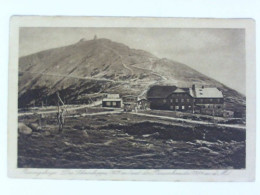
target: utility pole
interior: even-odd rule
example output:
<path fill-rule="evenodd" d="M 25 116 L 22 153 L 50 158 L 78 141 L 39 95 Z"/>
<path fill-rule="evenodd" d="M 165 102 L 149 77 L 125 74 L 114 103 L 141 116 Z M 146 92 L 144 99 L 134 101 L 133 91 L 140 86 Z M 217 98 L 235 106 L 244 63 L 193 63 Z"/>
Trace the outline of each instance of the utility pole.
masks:
<path fill-rule="evenodd" d="M 59 95 L 59 92 L 56 93 L 58 98 L 58 103 L 60 101 L 63 105 L 64 106 L 65 106 L 64 102 L 62 100 Z"/>
<path fill-rule="evenodd" d="M 57 103 L 58 109 L 57 118 L 59 126 L 59 131 L 60 133 L 63 129 L 65 119 L 64 121 L 64 107 L 63 109 L 62 107 L 60 111 L 60 105 L 59 106 L 60 102 L 61 102 L 63 106 L 65 106 L 64 102 L 62 100 L 59 95 L 59 92 L 56 93 L 57 97 Z"/>
<path fill-rule="evenodd" d="M 215 125 L 215 116 L 214 118 L 215 114 L 215 105 L 213 103 L 213 122 Z"/>
<path fill-rule="evenodd" d="M 192 101 L 193 105 L 192 106 L 192 112 L 194 115 L 194 105 L 195 99 L 193 97 Z"/>

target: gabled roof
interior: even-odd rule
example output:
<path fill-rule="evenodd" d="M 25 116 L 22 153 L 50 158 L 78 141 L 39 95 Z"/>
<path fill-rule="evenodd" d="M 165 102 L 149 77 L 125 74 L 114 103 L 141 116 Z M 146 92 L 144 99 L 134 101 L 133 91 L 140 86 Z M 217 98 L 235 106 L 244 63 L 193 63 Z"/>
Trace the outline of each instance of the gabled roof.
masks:
<path fill-rule="evenodd" d="M 157 86 L 153 86 L 148 90 L 147 94 L 147 98 L 166 98 L 173 92 L 178 88 L 175 86 L 159 86 L 155 85 Z"/>
<path fill-rule="evenodd" d="M 196 87 L 194 91 L 192 88 L 178 88 L 175 86 L 153 86 L 148 90 L 147 94 L 147 98 L 167 98 L 170 94 L 175 93 L 186 93 L 190 95 L 195 98 L 223 98 L 223 95 L 221 91 L 216 88 L 212 87 Z"/>
<path fill-rule="evenodd" d="M 189 88 L 178 88 L 175 86 L 154 86 L 150 88 L 147 93 L 147 98 L 166 98 L 173 93 L 185 93 L 189 94 Z"/>
<path fill-rule="evenodd" d="M 223 95 L 221 91 L 216 88 L 210 87 L 212 88 L 208 87 L 204 87 L 206 88 L 195 88 L 195 90 L 190 89 L 189 91 L 191 96 L 197 98 L 223 98 Z"/>
<path fill-rule="evenodd" d="M 172 93 L 184 93 L 186 91 L 182 90 L 184 89 L 178 88 Z"/>
<path fill-rule="evenodd" d="M 107 94 L 107 98 L 110 99 L 116 99 L 120 98 L 120 95 L 118 94 Z"/>
<path fill-rule="evenodd" d="M 105 98 L 101 101 L 122 101 L 122 99 L 115 99 L 109 98 Z"/>
<path fill-rule="evenodd" d="M 121 99 L 119 94 L 107 94 L 107 97 L 102 100 L 103 101 L 122 101 L 122 99 Z"/>

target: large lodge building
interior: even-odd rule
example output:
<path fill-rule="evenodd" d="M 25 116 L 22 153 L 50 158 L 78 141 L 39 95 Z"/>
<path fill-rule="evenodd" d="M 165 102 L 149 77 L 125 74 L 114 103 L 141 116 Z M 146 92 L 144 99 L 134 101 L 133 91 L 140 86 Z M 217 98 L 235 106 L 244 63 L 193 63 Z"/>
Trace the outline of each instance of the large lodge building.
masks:
<path fill-rule="evenodd" d="M 216 116 L 224 116 L 224 100 L 222 92 L 218 89 L 213 87 L 206 87 L 202 86 L 200 87 L 193 85 L 191 88 L 179 88 L 175 86 L 153 86 L 148 90 L 147 94 L 147 98 L 138 98 L 137 96 L 129 95 L 121 97 L 119 94 L 108 94 L 107 97 L 102 100 L 102 106 L 105 107 L 124 108 L 125 111 L 144 110 L 150 107 L 150 109 L 179 111 L 184 112 L 197 113 Z"/>
<path fill-rule="evenodd" d="M 205 86 L 199 87 L 193 85 L 192 88 L 179 88 L 175 86 L 155 86 L 151 87 L 147 93 L 147 98 L 150 102 L 150 109 L 167 110 L 182 111 L 187 112 L 198 113 L 219 116 L 223 116 L 224 106 L 224 100 L 222 92 L 216 88 L 210 87 L 203 87 Z"/>

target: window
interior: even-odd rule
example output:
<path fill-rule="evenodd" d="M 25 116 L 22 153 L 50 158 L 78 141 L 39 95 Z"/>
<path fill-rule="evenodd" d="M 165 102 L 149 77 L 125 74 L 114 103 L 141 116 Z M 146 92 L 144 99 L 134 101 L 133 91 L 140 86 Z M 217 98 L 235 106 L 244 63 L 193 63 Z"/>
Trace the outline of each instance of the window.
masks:
<path fill-rule="evenodd" d="M 186 109 L 185 108 L 185 106 L 182 106 L 182 110 Z"/>
<path fill-rule="evenodd" d="M 178 99 L 176 99 L 176 102 L 178 102 Z"/>
<path fill-rule="evenodd" d="M 218 102 L 220 102 L 220 99 L 217 99 Z"/>
<path fill-rule="evenodd" d="M 112 105 L 115 106 L 116 106 L 116 102 L 112 102 Z"/>
<path fill-rule="evenodd" d="M 173 109 L 173 106 L 170 106 L 170 109 Z"/>
<path fill-rule="evenodd" d="M 179 106 L 175 106 L 175 109 L 178 110 L 179 108 Z"/>
<path fill-rule="evenodd" d="M 203 101 L 203 99 L 200 99 L 201 104 Z"/>
<path fill-rule="evenodd" d="M 210 102 L 214 101 L 212 100 L 214 99 L 210 99 Z"/>
<path fill-rule="evenodd" d="M 107 107 L 108 106 L 111 106 L 111 102 L 106 102 Z"/>
<path fill-rule="evenodd" d="M 187 102 L 190 102 L 189 98 L 188 100 L 187 98 Z"/>
<path fill-rule="evenodd" d="M 166 103 L 166 99 L 163 99 L 163 103 Z"/>
<path fill-rule="evenodd" d="M 173 101 L 173 99 L 170 99 L 171 104 Z"/>
<path fill-rule="evenodd" d="M 184 102 L 184 99 L 181 99 L 181 102 Z"/>

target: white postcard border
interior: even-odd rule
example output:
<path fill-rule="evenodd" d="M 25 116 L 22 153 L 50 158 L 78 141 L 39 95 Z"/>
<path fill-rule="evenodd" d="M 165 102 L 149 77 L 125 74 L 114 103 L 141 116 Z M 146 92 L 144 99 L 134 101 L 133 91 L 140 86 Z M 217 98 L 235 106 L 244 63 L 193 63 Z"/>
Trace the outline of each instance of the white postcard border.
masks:
<path fill-rule="evenodd" d="M 255 61 L 255 22 L 251 19 L 221 19 L 177 18 L 149 18 L 127 17 L 86 17 L 52 16 L 47 17 L 41 16 L 13 16 L 10 20 L 9 61 L 9 74 L 8 85 L 9 87 L 8 96 L 8 173 L 9 177 L 24 178 L 72 179 L 105 180 L 134 180 L 157 181 L 216 181 L 255 181 L 255 160 L 256 128 L 256 85 L 255 76 L 256 72 Z M 171 169 L 85 169 L 47 169 L 25 168 L 17 168 L 17 140 L 18 134 L 17 130 L 18 118 L 18 71 L 19 49 L 19 27 L 116 27 L 163 28 L 239 28 L 246 29 L 246 94 L 247 110 L 246 115 L 247 119 L 246 128 L 246 169 L 236 170 L 193 170 Z"/>

